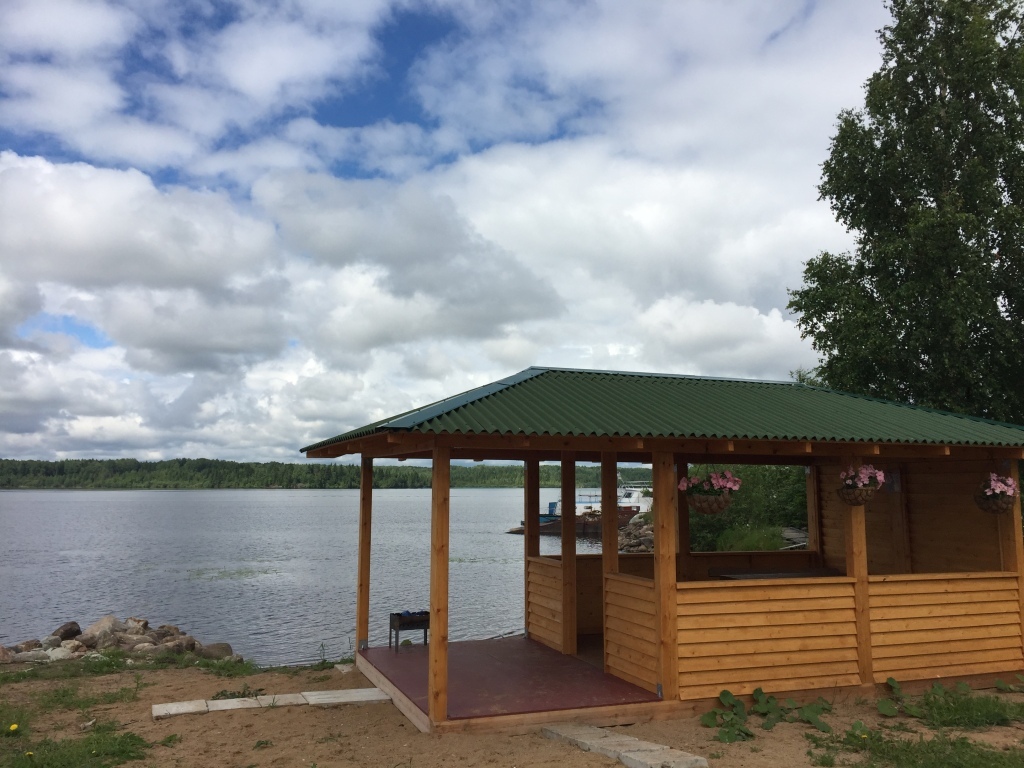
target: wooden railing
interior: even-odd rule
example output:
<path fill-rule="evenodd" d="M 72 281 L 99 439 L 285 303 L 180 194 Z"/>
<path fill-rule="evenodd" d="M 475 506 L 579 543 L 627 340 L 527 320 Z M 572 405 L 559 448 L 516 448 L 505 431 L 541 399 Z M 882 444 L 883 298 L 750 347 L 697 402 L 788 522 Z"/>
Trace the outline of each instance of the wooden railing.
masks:
<path fill-rule="evenodd" d="M 778 579 L 751 581 L 679 582 L 677 587 L 680 697 L 684 699 L 715 697 L 724 689 L 745 695 L 760 687 L 769 692 L 859 685 L 854 587 L 853 579 L 837 577 L 813 579 Z"/>
<path fill-rule="evenodd" d="M 891 676 L 899 681 L 1000 672 L 1023 668 L 1020 597 L 1015 573 L 977 573 L 873 576 L 869 578 L 869 602 L 874 680 L 881 683 Z"/>
<path fill-rule="evenodd" d="M 653 580 L 618 573 L 605 575 L 604 629 L 605 651 L 604 658 L 606 671 L 650 691 L 657 691 L 657 649 L 654 625 L 655 605 L 654 584 Z"/>
<path fill-rule="evenodd" d="M 526 630 L 530 637 L 556 650 L 562 651 L 562 581 L 561 564 L 559 560 L 541 557 L 531 557 L 527 559 Z"/>

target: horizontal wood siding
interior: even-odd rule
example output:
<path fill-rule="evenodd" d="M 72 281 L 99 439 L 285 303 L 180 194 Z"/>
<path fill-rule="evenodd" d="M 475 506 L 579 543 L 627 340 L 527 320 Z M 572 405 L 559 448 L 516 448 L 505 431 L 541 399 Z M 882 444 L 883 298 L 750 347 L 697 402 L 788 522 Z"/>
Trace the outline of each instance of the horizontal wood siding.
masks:
<path fill-rule="evenodd" d="M 880 576 L 869 579 L 869 598 L 874 676 L 876 683 L 893 676 L 897 681 L 1000 672 L 1024 668 L 1018 583 L 1015 574 L 983 573 L 916 576 Z"/>
<path fill-rule="evenodd" d="M 759 581 L 678 583 L 678 614 L 680 696 L 684 699 L 715 697 L 725 688 L 736 694 L 749 694 L 759 686 L 768 692 L 859 685 L 853 579 L 842 578 L 821 579 L 786 579 Z"/>
<path fill-rule="evenodd" d="M 799 572 L 818 566 L 818 553 L 806 550 L 785 551 L 725 552 L 693 552 L 678 558 L 681 571 L 679 581 L 696 581 L 717 578 L 721 573 L 736 572 L 763 573 L 780 572 Z"/>
<path fill-rule="evenodd" d="M 542 557 L 532 557 L 527 559 L 527 631 L 530 637 L 556 650 L 562 650 L 562 620 L 561 561 Z"/>
<path fill-rule="evenodd" d="M 657 691 L 657 648 L 655 628 L 655 596 L 653 580 L 618 573 L 605 575 L 605 627 L 604 644 L 605 667 L 611 673 L 638 686 L 651 691 Z"/>

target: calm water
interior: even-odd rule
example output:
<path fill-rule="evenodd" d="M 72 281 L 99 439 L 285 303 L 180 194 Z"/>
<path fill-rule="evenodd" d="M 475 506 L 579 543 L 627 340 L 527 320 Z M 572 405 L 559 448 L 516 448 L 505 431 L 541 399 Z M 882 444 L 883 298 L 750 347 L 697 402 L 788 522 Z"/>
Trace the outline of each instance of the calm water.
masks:
<path fill-rule="evenodd" d="M 44 636 L 66 621 L 77 620 L 83 627 L 106 614 L 145 617 L 154 625 L 175 624 L 204 642 L 227 641 L 241 654 L 263 664 L 311 662 L 319 657 L 322 642 L 328 658 L 351 654 L 354 637 L 358 512 L 358 491 L 214 490 L 210 491 L 0 491 L 0 645 Z M 453 640 L 489 637 L 523 629 L 523 538 L 504 533 L 522 520 L 522 489 L 454 489 L 451 493 L 450 636 Z M 425 609 L 429 604 L 430 490 L 383 490 L 374 492 L 370 645 L 388 643 L 387 616 L 390 611 Z M 557 537 L 542 537 L 542 554 L 560 550 Z M 599 542 L 579 539 L 578 551 L 599 551 Z M 542 506 L 557 498 L 559 489 L 541 489 Z"/>

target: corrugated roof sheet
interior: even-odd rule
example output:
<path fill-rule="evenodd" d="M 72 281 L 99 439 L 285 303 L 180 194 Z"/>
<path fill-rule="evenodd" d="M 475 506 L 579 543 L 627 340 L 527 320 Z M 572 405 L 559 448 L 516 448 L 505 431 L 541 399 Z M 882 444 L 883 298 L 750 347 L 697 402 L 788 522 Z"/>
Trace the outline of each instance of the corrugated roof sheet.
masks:
<path fill-rule="evenodd" d="M 409 431 L 423 433 L 451 433 L 791 440 L 962 445 L 1024 446 L 1024 427 L 874 399 L 796 383 L 706 378 L 676 375 L 545 368 L 531 368 L 505 379 L 303 448 L 303 452 L 383 431 Z"/>

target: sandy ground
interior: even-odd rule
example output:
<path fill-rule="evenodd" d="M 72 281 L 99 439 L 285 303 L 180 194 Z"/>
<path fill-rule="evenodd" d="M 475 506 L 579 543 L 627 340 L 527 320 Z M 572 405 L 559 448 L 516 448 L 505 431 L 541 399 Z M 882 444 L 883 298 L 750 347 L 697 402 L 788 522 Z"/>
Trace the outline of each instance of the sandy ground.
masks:
<path fill-rule="evenodd" d="M 267 695 L 372 686 L 358 671 L 272 671 L 239 678 L 221 678 L 196 669 L 152 670 L 76 680 L 32 681 L 2 686 L 0 694 L 9 704 L 32 704 L 44 690 L 76 684 L 81 695 L 135 686 L 137 673 L 142 685 L 135 702 L 93 706 L 86 714 L 77 710 L 36 714 L 31 738 L 77 738 L 87 719 L 113 720 L 150 742 L 158 742 L 175 733 L 180 739 L 171 746 L 155 746 L 140 764 L 156 768 L 214 766 L 245 768 L 260 766 L 431 768 L 442 766 L 548 766 L 562 768 L 621 765 L 616 761 L 544 738 L 538 733 L 519 735 L 420 734 L 391 703 L 325 708 L 305 706 L 266 708 L 181 716 L 154 722 L 151 717 L 151 704 L 213 697 L 221 690 L 262 689 Z M 614 730 L 705 756 L 713 768 L 767 768 L 811 766 L 805 724 L 781 724 L 769 733 L 754 726 L 757 737 L 754 741 L 725 745 L 713 739 L 715 731 L 701 726 L 696 717 L 623 726 Z M 873 702 L 853 699 L 835 701 L 835 712 L 825 718 L 840 732 L 857 719 L 874 726 L 879 720 Z M 1021 746 L 1024 729 L 1019 725 L 972 733 L 970 738 L 998 746 Z"/>

